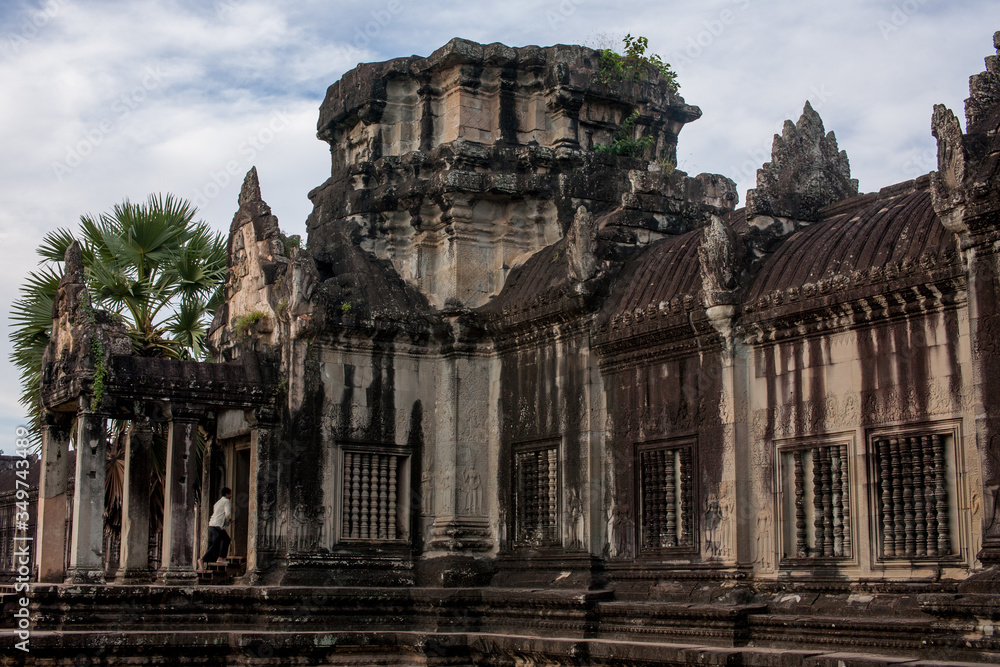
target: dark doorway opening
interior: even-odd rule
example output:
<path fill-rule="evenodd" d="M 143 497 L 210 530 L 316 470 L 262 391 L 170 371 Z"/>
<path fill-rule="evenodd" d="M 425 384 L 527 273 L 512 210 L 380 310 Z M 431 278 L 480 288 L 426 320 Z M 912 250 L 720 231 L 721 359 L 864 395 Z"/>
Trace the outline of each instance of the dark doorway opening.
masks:
<path fill-rule="evenodd" d="M 248 523 L 250 488 L 250 451 L 248 441 L 245 448 L 236 448 L 234 452 L 233 481 L 234 517 L 232 529 L 230 555 L 247 557 Z"/>

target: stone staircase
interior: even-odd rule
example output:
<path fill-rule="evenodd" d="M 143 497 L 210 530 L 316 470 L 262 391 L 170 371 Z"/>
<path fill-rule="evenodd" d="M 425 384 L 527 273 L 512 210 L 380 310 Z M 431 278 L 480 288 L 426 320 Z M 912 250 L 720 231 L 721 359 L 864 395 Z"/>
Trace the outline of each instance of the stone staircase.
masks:
<path fill-rule="evenodd" d="M 447 667 L 537 665 L 586 665 L 596 667 L 651 667 L 693 665 L 708 667 L 994 667 L 1000 664 L 1000 637 L 991 630 L 1000 615 L 1000 596 L 991 594 L 931 593 L 897 595 L 889 615 L 884 605 L 864 612 L 823 605 L 830 598 L 811 594 L 820 606 L 760 598 L 745 604 L 617 600 L 614 590 L 209 585 L 199 586 L 35 584 L 31 592 L 31 656 L 0 656 L 0 665 L 63 665 L 67 656 L 81 656 L 102 665 L 157 664 L 167 655 L 171 664 L 211 666 L 300 664 Z M 0 613 L 11 619 L 20 602 L 10 595 L 0 597 Z M 218 566 L 228 582 L 245 566 L 236 562 Z"/>
<path fill-rule="evenodd" d="M 243 556 L 232 556 L 217 562 L 205 564 L 205 569 L 197 571 L 198 577 L 198 583 L 204 585 L 231 585 L 235 577 L 239 577 L 245 574 L 246 560 Z"/>

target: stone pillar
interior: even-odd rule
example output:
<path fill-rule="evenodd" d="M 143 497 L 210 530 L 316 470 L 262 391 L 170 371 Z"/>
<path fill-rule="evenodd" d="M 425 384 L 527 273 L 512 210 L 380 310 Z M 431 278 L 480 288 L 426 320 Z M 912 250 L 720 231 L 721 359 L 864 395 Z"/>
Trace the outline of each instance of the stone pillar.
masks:
<path fill-rule="evenodd" d="M 252 584 L 260 583 L 264 572 L 269 564 L 269 556 L 273 553 L 277 531 L 276 475 L 275 450 L 277 446 L 277 427 L 280 419 L 274 410 L 260 409 L 255 412 L 255 427 L 251 433 L 250 468 L 248 514 L 247 555 L 246 571 Z"/>
<path fill-rule="evenodd" d="M 38 500 L 35 552 L 38 581 L 44 583 L 62 583 L 65 579 L 66 538 L 65 534 L 68 476 L 68 446 L 70 437 L 71 415 L 45 413 L 43 417 L 41 465 Z"/>
<path fill-rule="evenodd" d="M 976 443 L 980 456 L 983 493 L 982 548 L 977 556 L 985 567 L 1000 568 L 1000 381 L 995 370 L 1000 362 L 1000 347 L 997 343 L 1000 335 L 1000 255 L 988 244 L 974 246 L 966 239 L 965 255 L 968 269 L 968 308 L 973 367 L 973 396 L 975 408 L 975 423 Z"/>
<path fill-rule="evenodd" d="M 198 538 L 196 542 L 194 555 L 197 562 L 207 549 L 207 538 L 213 505 L 212 492 L 212 478 L 214 468 L 221 454 L 218 444 L 218 432 L 206 445 L 202 458 L 200 497 L 200 507 L 197 516 L 196 534 Z"/>
<path fill-rule="evenodd" d="M 732 305 L 715 305 L 707 308 L 708 317 L 722 337 L 719 417 L 722 427 L 722 473 L 716 498 L 719 515 L 718 523 L 710 534 L 714 556 L 726 565 L 743 565 L 753 562 L 752 545 L 755 535 L 755 523 L 750 521 L 752 500 L 766 500 L 761 480 L 771 472 L 751 463 L 748 423 L 749 379 L 749 350 L 734 331 L 733 324 L 735 309 Z"/>
<path fill-rule="evenodd" d="M 489 551 L 494 547 L 490 522 L 485 513 L 487 498 L 496 493 L 494 483 L 483 475 L 490 463 L 485 455 L 486 404 L 489 396 L 487 360 L 468 354 L 456 354 L 443 360 L 438 389 L 434 460 L 435 472 L 433 493 L 437 505 L 427 550 L 435 556 L 422 564 L 426 571 L 423 576 L 428 585 L 473 585 L 483 566 L 474 557 Z M 483 441 L 469 442 L 473 432 L 483 437 Z"/>
<path fill-rule="evenodd" d="M 104 514 L 106 450 L 107 446 L 106 415 L 93 411 L 87 397 L 80 399 L 80 405 L 77 415 L 76 466 L 69 578 L 73 583 L 104 583 L 104 538 L 103 534 Z"/>
<path fill-rule="evenodd" d="M 148 421 L 143 419 L 138 419 L 132 423 L 126 444 L 125 465 L 125 483 L 122 504 L 122 525 L 120 562 L 117 580 L 121 583 L 147 582 L 150 578 L 148 549 L 149 537 L 150 460 L 152 442 L 152 431 Z"/>
<path fill-rule="evenodd" d="M 441 232 L 444 241 L 438 248 L 437 269 L 433 278 L 436 306 L 444 308 L 449 299 L 457 299 L 464 302 L 470 295 L 465 283 L 471 269 L 463 266 L 462 262 L 467 259 L 467 248 L 471 240 L 469 232 L 472 228 L 472 198 L 466 195 L 454 195 L 447 211 L 452 223 Z"/>
<path fill-rule="evenodd" d="M 749 434 L 747 427 L 749 394 L 747 351 L 735 329 L 736 305 L 739 301 L 737 290 L 742 267 L 738 259 L 740 242 L 734 232 L 717 217 L 713 216 L 711 223 L 704 228 L 702 242 L 699 248 L 699 259 L 706 316 L 721 338 L 718 419 L 721 429 L 721 440 L 709 455 L 721 457 L 721 474 L 716 488 L 701 492 L 715 516 L 715 521 L 707 521 L 702 557 L 714 560 L 726 566 L 733 566 L 750 561 L 751 535 L 754 529 L 747 520 L 748 504 L 759 471 L 751 469 L 749 454 Z M 701 467 L 705 469 L 707 461 L 702 458 Z M 706 479 L 710 486 L 715 480 Z"/>
<path fill-rule="evenodd" d="M 158 579 L 163 583 L 180 584 L 193 582 L 197 576 L 194 570 L 193 536 L 195 511 L 196 448 L 198 431 L 199 414 L 173 406 L 168 431 L 166 462 L 163 538 L 161 567 Z"/>

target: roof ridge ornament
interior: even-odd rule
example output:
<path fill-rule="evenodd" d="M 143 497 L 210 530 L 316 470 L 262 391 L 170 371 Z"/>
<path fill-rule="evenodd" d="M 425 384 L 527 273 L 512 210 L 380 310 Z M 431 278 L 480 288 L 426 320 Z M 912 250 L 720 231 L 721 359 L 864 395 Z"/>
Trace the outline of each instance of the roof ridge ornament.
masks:
<path fill-rule="evenodd" d="M 806 100 L 802 114 L 796 124 L 786 119 L 781 135 L 774 135 L 771 157 L 757 172 L 757 187 L 747 191 L 746 206 L 748 219 L 757 215 L 780 217 L 812 222 L 819 219 L 819 210 L 826 206 L 858 195 L 858 180 L 850 178 L 850 165 L 846 151 L 839 150 L 834 132 L 826 133 L 820 116 Z"/>
<path fill-rule="evenodd" d="M 931 131 L 937 142 L 938 167 L 931 175 L 931 191 L 934 209 L 945 227 L 973 245 L 998 238 L 996 213 L 1000 208 L 1000 173 L 994 156 L 1000 147 L 998 132 L 1000 128 L 1000 30 L 994 34 L 994 46 L 999 54 L 985 58 L 986 70 L 970 77 L 970 96 L 966 101 L 966 130 L 964 134 L 958 117 L 944 105 L 935 105 L 931 121 Z"/>

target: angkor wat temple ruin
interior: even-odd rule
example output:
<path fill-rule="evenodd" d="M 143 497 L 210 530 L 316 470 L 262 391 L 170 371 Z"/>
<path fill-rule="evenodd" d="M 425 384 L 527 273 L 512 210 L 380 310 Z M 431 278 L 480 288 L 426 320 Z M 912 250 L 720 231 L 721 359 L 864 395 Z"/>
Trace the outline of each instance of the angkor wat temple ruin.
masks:
<path fill-rule="evenodd" d="M 79 257 L 68 254 L 43 375 L 44 425 L 31 657 L 5 657 L 2 664 L 127 664 L 169 655 L 168 664 L 621 665 L 697 664 L 810 666 L 1000 660 L 1000 57 L 972 79 L 965 127 L 943 106 L 932 110 L 939 171 L 861 195 L 845 155 L 808 102 L 798 122 L 787 122 L 742 209 L 732 179 L 674 170 L 680 129 L 701 116 L 661 79 L 601 81 L 598 52 L 575 46 L 513 48 L 454 40 L 431 55 L 360 65 L 328 89 L 317 127 L 333 158 L 330 178 L 312 192 L 307 247 L 292 247 L 264 200 L 256 171 L 247 174 L 231 226 L 226 301 L 212 327 L 213 364 L 134 357 L 120 324 L 90 308 Z M 106 420 L 132 419 L 121 552 L 115 572 L 105 570 L 102 525 Z M 216 584 L 198 581 L 194 566 L 212 505 L 224 485 L 236 490 L 232 551 L 246 563 Z M 162 555 L 154 570 L 148 555 L 149 432 L 158 423 L 169 432 Z M 594 149 L 614 142 L 626 121 L 646 153 L 633 158 Z M 66 465 L 71 424 L 76 424 L 75 471 Z M 194 447 L 199 428 L 209 435 L 202 466 Z"/>

